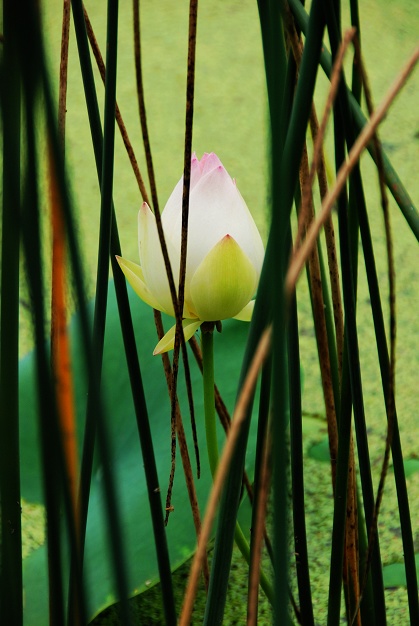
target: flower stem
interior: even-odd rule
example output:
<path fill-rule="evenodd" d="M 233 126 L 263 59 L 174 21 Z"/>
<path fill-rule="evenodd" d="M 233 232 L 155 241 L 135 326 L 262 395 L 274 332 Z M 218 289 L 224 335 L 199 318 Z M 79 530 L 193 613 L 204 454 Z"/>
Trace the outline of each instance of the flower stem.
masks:
<path fill-rule="evenodd" d="M 214 478 L 219 459 L 216 429 L 215 401 L 214 394 L 214 369 L 213 346 L 213 331 L 208 332 L 204 331 L 201 333 L 203 364 L 204 405 L 206 433 L 207 449 L 212 478 Z"/>
<path fill-rule="evenodd" d="M 203 364 L 204 409 L 206 430 L 207 450 L 212 477 L 214 478 L 219 460 L 218 446 L 216 430 L 215 395 L 214 394 L 214 367 L 213 344 L 213 330 L 207 331 L 201 327 L 201 340 Z M 241 553 L 248 564 L 250 564 L 250 547 L 238 522 L 236 520 L 235 538 L 235 542 Z M 260 571 L 260 584 L 270 602 L 273 603 L 273 589 L 271 583 L 264 572 Z"/>

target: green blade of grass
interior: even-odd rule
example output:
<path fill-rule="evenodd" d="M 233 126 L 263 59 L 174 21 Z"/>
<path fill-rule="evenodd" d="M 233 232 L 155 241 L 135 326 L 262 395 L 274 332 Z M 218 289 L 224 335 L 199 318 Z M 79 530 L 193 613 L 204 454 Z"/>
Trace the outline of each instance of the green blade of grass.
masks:
<path fill-rule="evenodd" d="M 419 622 L 418 585 L 412 527 L 403 458 L 398 423 L 397 412 L 394 414 L 394 429 L 392 447 L 393 466 L 397 492 L 406 576 L 408 600 L 411 624 Z M 359 209 L 359 222 L 371 303 L 383 389 L 383 393 L 387 394 L 389 371 L 389 359 L 382 305 L 367 212 L 363 206 Z"/>
<path fill-rule="evenodd" d="M 336 462 L 336 483 L 334 500 L 332 542 L 331 547 L 328 609 L 327 626 L 337 626 L 340 621 L 340 614 L 342 579 L 343 561 L 343 555 L 345 539 L 346 508 L 347 496 L 348 475 L 351 426 L 351 414 L 352 406 L 348 367 L 347 342 L 345 333 L 345 339 L 343 360 L 340 414 L 340 419 L 338 427 L 339 439 L 338 456 Z"/>
<path fill-rule="evenodd" d="M 93 433 L 97 432 L 99 447 L 104 475 L 105 496 L 107 503 L 115 581 L 121 603 L 121 617 L 126 625 L 131 623 L 130 615 L 127 602 L 128 590 L 122 534 L 122 528 L 117 512 L 117 504 L 116 487 L 111 469 L 110 451 L 104 425 L 97 420 L 97 408 L 94 395 L 90 389 L 100 383 L 102 367 L 108 290 L 110 239 L 111 232 L 114 161 L 115 121 L 116 88 L 119 8 L 117 0 L 108 0 L 107 9 L 107 41 L 104 125 L 104 141 L 102 157 L 100 224 L 95 306 L 93 328 L 93 346 L 96 369 L 89 383 L 88 400 L 86 414 L 86 425 L 90 423 Z M 89 454 L 93 449 L 88 441 Z M 83 454 L 82 465 L 82 473 L 85 456 Z M 91 480 L 91 465 L 88 479 Z"/>
<path fill-rule="evenodd" d="M 16 22 L 12 5 L 6 2 L 3 7 L 3 22 L 4 32 L 3 55 L 0 73 L 1 89 L 1 104 L 3 140 L 2 171 L 3 189 L 1 239 L 1 287 L 2 291 L 0 321 L 0 471 L 1 528 L 0 614 L 7 615 L 11 623 L 21 626 L 23 619 L 22 573 L 22 552 L 20 494 L 18 376 L 19 289 L 19 219 L 18 208 L 20 204 L 20 141 L 21 137 L 20 120 L 21 99 L 20 94 L 20 74 L 17 60 L 16 47 L 17 39 L 13 31 Z"/>
<path fill-rule="evenodd" d="M 303 459 L 303 440 L 301 394 L 301 383 L 299 338 L 296 296 L 292 299 L 288 335 L 288 357 L 290 377 L 289 381 L 290 411 L 290 436 L 292 491 L 294 536 L 296 559 L 297 578 L 299 594 L 301 617 L 303 623 L 308 626 L 314 626 L 313 606 L 311 592 L 305 516 L 304 466 Z"/>
<path fill-rule="evenodd" d="M 46 516 L 48 555 L 49 603 L 51 623 L 64 623 L 64 606 L 63 585 L 64 585 L 60 514 L 61 497 L 59 480 L 62 475 L 62 459 L 57 416 L 48 357 L 46 346 L 43 273 L 41 253 L 42 248 L 39 221 L 38 172 L 35 143 L 35 133 L 34 104 L 36 100 L 31 77 L 26 76 L 25 93 L 27 164 L 27 175 L 24 184 L 24 197 L 22 211 L 22 236 L 28 285 L 30 294 L 36 354 L 36 372 L 39 401 L 38 415 L 43 469 Z M 33 78 L 37 79 L 35 71 Z"/>
<path fill-rule="evenodd" d="M 354 58 L 352 68 L 352 94 L 359 105 L 361 101 L 362 83 L 360 69 L 355 57 Z M 356 36 L 360 47 L 361 45 L 361 27 L 359 15 L 359 11 L 358 0 L 350 0 L 351 25 L 356 28 Z"/>

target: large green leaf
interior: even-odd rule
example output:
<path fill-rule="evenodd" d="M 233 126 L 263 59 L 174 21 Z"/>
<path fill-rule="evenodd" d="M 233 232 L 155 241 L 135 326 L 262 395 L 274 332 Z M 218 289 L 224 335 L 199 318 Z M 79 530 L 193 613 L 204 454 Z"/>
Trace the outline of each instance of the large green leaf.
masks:
<path fill-rule="evenodd" d="M 114 289 L 110 283 L 102 387 L 106 410 L 115 476 L 117 482 L 130 589 L 132 596 L 141 592 L 159 580 L 142 458 L 125 360 Z M 162 496 L 164 499 L 170 468 L 170 405 L 160 358 L 151 356 L 156 340 L 152 310 L 144 304 L 130 290 L 130 297 L 146 397 L 150 418 Z M 96 461 L 92 483 L 86 542 L 85 575 L 89 618 L 116 601 L 112 571 L 107 543 L 107 524 L 104 506 L 100 463 Z M 20 364 L 21 457 L 22 493 L 25 501 L 42 504 L 42 473 L 40 463 L 37 428 L 37 408 L 33 374 L 34 359 L 31 353 Z M 216 380 L 228 408 L 233 409 L 238 377 L 248 328 L 247 324 L 232 320 L 223 323 L 223 333 L 215 336 L 215 356 Z M 172 501 L 175 509 L 171 515 L 167 530 L 171 561 L 173 570 L 183 563 L 193 552 L 195 545 L 195 533 L 180 458 L 178 458 L 176 475 Z M 46 547 L 41 545 L 24 560 L 25 606 L 25 624 L 32 626 L 45 625 L 48 612 L 46 574 Z M 207 461 L 203 415 L 202 378 L 191 355 L 191 371 L 194 393 L 199 444 L 201 455 L 201 478 L 196 483 L 201 512 L 203 512 L 211 483 L 210 471 Z M 85 411 L 86 387 L 81 346 L 78 339 L 76 315 L 71 324 L 71 333 L 77 405 L 77 417 L 80 433 Z M 183 372 L 179 376 L 179 394 L 189 441 L 191 440 Z M 254 459 L 248 457 L 247 467 L 252 468 Z M 219 438 L 221 445 L 224 435 L 220 427 Z M 254 424 L 251 435 L 253 442 L 256 436 Z"/>

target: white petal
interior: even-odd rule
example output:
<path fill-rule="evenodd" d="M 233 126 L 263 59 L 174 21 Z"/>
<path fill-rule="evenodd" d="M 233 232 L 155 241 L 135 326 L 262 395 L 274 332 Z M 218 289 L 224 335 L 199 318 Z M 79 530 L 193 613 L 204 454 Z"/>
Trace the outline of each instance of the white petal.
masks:
<path fill-rule="evenodd" d="M 218 156 L 214 153 L 204 153 L 199 163 L 200 165 L 200 173 L 201 177 L 209 173 L 213 170 L 223 166 Z"/>
<path fill-rule="evenodd" d="M 264 251 L 262 240 L 252 217 L 245 203 L 236 186 L 224 168 L 220 165 L 203 176 L 191 192 L 190 204 L 188 244 L 188 267 L 193 272 L 205 256 L 224 236 L 229 235 L 234 238 L 250 260 L 259 277 L 263 261 Z"/>
<path fill-rule="evenodd" d="M 144 276 L 144 280 L 149 290 L 154 297 L 161 305 L 163 309 L 173 316 L 174 312 L 170 290 L 163 257 L 160 244 L 155 217 L 146 203 L 144 203 L 139 211 L 138 222 L 138 230 L 140 261 Z M 173 250 L 170 242 L 165 233 L 166 243 L 170 260 L 176 288 L 177 290 L 177 279 L 179 272 L 179 257 Z"/>
<path fill-rule="evenodd" d="M 182 214 L 183 182 L 183 175 L 176 185 L 166 204 L 162 213 L 162 218 L 164 225 L 173 244 L 180 249 L 180 238 Z M 201 163 L 194 152 L 191 161 L 191 173 L 190 190 L 192 190 L 199 181 L 201 177 Z"/>
<path fill-rule="evenodd" d="M 162 218 L 173 244 L 174 240 L 180 244 L 180 236 L 183 190 L 183 175 L 175 187 L 166 204 L 162 214 Z M 205 153 L 199 161 L 194 152 L 191 161 L 191 172 L 190 191 L 191 193 L 202 177 L 206 175 L 218 167 L 223 167 L 218 157 L 213 153 Z"/>
<path fill-rule="evenodd" d="M 253 265 L 259 278 L 264 256 L 264 248 L 260 235 L 252 217 L 237 187 L 224 168 L 216 155 L 205 155 L 199 164 L 203 164 L 200 178 L 191 190 L 188 232 L 186 296 L 189 300 L 190 281 L 197 268 L 208 253 L 224 236 L 229 235 L 235 239 Z M 174 250 L 180 250 L 182 216 L 181 212 L 182 194 L 182 181 L 179 181 L 162 214 L 164 228 L 169 237 Z"/>

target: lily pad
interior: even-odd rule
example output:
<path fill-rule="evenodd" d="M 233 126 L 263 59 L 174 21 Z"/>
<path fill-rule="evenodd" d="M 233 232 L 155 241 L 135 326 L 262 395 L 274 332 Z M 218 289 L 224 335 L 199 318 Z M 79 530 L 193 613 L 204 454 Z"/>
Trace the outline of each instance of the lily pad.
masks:
<path fill-rule="evenodd" d="M 116 480 L 130 595 L 137 595 L 159 581 L 143 463 L 122 340 L 113 282 L 109 284 L 109 293 L 102 380 L 102 387 L 114 475 Z M 164 498 L 170 470 L 170 404 L 160 357 L 153 357 L 152 352 L 157 341 L 152 312 L 130 289 L 130 299 L 155 452 L 161 491 Z M 117 600 L 107 539 L 108 525 L 104 505 L 100 463 L 96 461 L 92 482 L 87 531 L 84 576 L 89 619 Z M 20 364 L 21 460 L 22 496 L 29 503 L 43 503 L 42 471 L 39 453 L 36 390 L 34 382 L 34 354 L 29 354 Z M 223 332 L 215 336 L 215 377 L 229 411 L 233 409 L 239 373 L 248 330 L 248 324 L 232 320 L 223 322 Z M 176 569 L 192 555 L 196 542 L 193 522 L 180 458 L 177 458 L 177 469 L 172 500 L 174 511 L 170 517 L 167 533 L 172 569 Z M 45 625 L 48 614 L 46 547 L 41 545 L 24 560 L 25 625 L 32 626 Z M 212 481 L 207 460 L 203 411 L 202 378 L 193 356 L 189 352 L 201 462 L 201 477 L 196 484 L 201 513 L 203 513 Z M 81 346 L 78 337 L 78 320 L 76 314 L 70 329 L 79 439 L 85 415 L 86 387 Z M 189 444 L 191 439 L 183 371 L 179 375 L 179 396 Z M 256 424 L 252 423 L 250 437 L 251 444 L 256 440 Z M 255 460 L 250 453 L 246 463 L 250 472 Z M 225 434 L 220 426 L 219 441 L 221 447 Z M 254 450 L 255 445 L 249 445 L 249 451 Z"/>
<path fill-rule="evenodd" d="M 409 459 L 405 459 L 404 462 L 404 466 L 405 474 L 406 478 L 410 477 L 414 473 L 419 471 L 419 459 L 415 458 L 411 458 Z"/>
<path fill-rule="evenodd" d="M 318 461 L 323 462 L 330 463 L 330 455 L 328 437 L 319 442 L 312 445 L 308 450 L 308 456 Z"/>
<path fill-rule="evenodd" d="M 389 564 L 383 567 L 383 572 L 384 586 L 387 588 L 394 588 L 399 587 L 406 586 L 406 575 L 404 563 L 397 562 Z M 417 575 L 419 578 L 419 554 L 415 554 L 415 559 Z"/>

